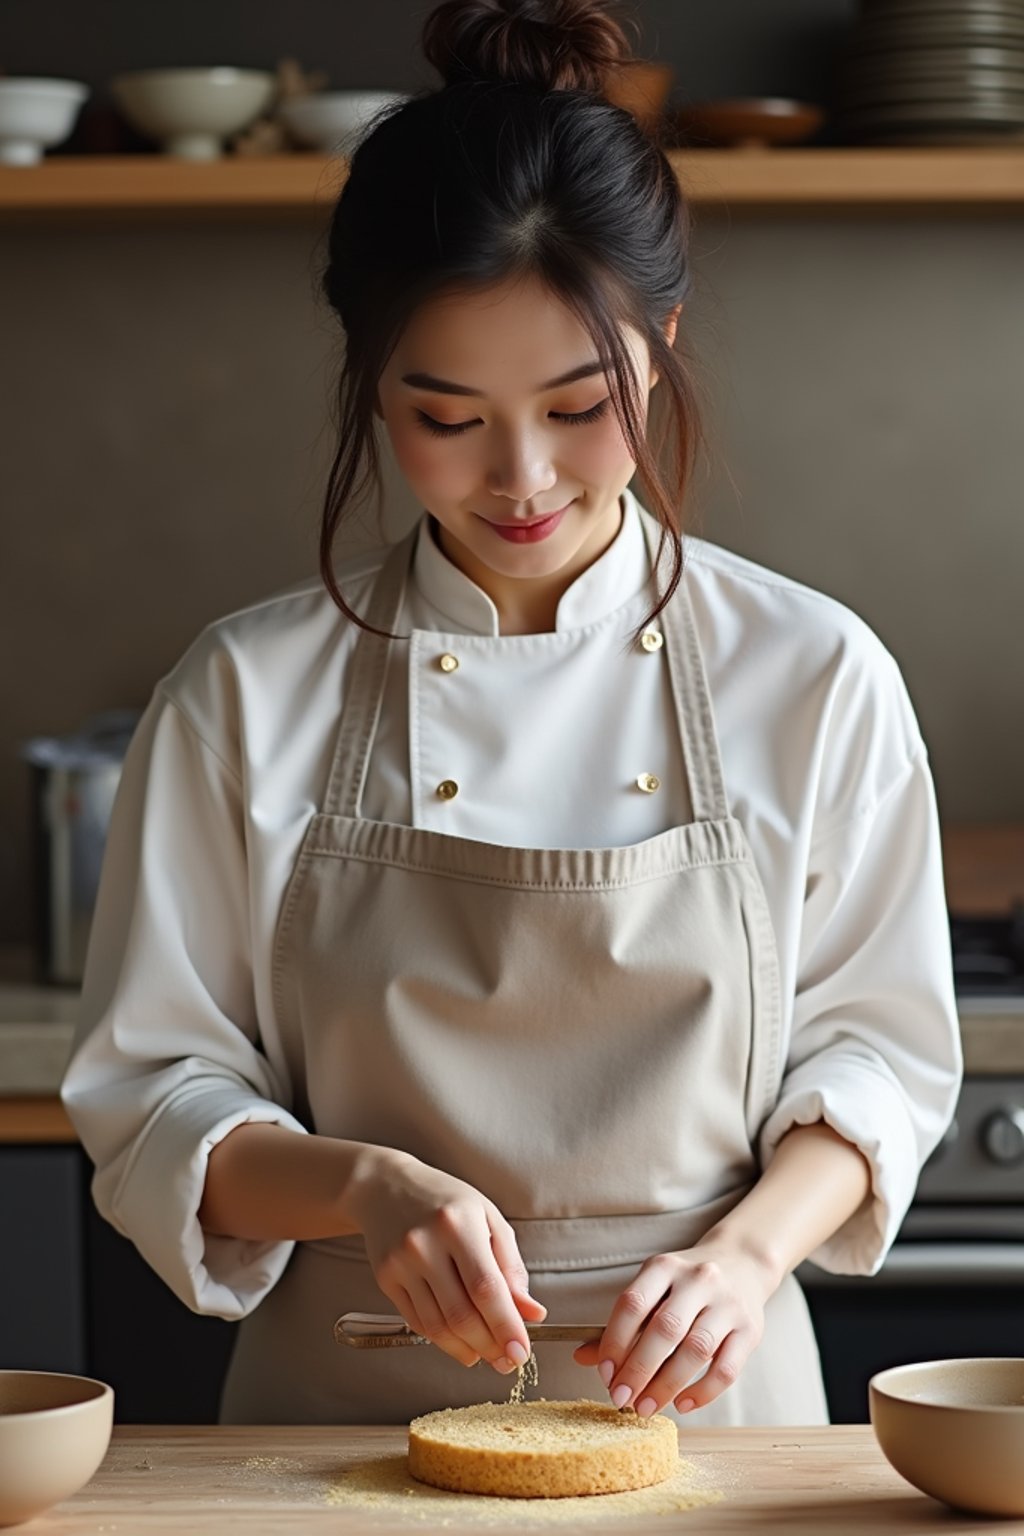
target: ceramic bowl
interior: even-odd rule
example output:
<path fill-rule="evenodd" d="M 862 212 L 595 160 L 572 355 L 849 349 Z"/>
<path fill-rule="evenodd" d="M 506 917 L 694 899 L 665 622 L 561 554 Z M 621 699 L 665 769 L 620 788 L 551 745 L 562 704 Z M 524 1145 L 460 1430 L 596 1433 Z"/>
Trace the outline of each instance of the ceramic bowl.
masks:
<path fill-rule="evenodd" d="M 342 90 L 330 92 L 319 92 L 283 100 L 278 106 L 276 115 L 298 143 L 316 148 L 327 154 L 350 155 L 375 114 L 391 103 L 409 99 L 404 94 L 381 91 Z"/>
<path fill-rule="evenodd" d="M 100 1381 L 76 1375 L 0 1369 L 0 1526 L 13 1525 L 30 1519 L 75 1493 L 91 1479 L 106 1454 L 112 1432 L 114 1397 L 112 1387 Z"/>
<path fill-rule="evenodd" d="M 822 124 L 825 114 L 817 106 L 784 98 L 740 98 L 696 103 L 681 107 L 676 114 L 676 129 L 693 146 L 765 147 L 798 143 L 810 138 Z"/>
<path fill-rule="evenodd" d="M 72 80 L 26 77 L 0 78 L 0 163 L 23 166 L 39 163 L 45 149 L 62 142 L 70 135 L 80 108 L 89 94 L 88 86 Z"/>
<path fill-rule="evenodd" d="M 873 1376 L 869 1383 L 870 1418 L 880 1447 L 895 1470 L 922 1491 L 956 1509 L 989 1515 L 1024 1516 L 1024 1358 L 963 1358 L 894 1367 Z"/>
<path fill-rule="evenodd" d="M 278 86 L 275 74 L 224 66 L 208 68 L 176 68 L 138 71 L 114 76 L 109 85 L 117 106 L 129 123 L 143 134 L 160 141 L 166 154 L 192 160 L 218 159 L 223 153 L 225 138 L 245 128 L 267 108 Z"/>
<path fill-rule="evenodd" d="M 610 102 L 631 112 L 646 130 L 655 131 L 663 120 L 667 100 L 675 79 L 675 71 L 672 66 L 654 61 L 632 61 L 608 73 L 604 85 L 604 95 Z"/>

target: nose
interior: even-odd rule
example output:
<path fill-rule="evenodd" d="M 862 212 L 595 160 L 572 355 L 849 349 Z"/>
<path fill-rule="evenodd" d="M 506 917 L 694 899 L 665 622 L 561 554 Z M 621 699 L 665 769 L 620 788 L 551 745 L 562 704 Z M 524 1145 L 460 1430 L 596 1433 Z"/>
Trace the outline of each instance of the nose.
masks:
<path fill-rule="evenodd" d="M 544 434 L 528 430 L 509 430 L 501 434 L 494 434 L 495 446 L 487 474 L 487 487 L 494 495 L 525 503 L 555 486 L 558 481 L 558 473 L 551 462 Z"/>

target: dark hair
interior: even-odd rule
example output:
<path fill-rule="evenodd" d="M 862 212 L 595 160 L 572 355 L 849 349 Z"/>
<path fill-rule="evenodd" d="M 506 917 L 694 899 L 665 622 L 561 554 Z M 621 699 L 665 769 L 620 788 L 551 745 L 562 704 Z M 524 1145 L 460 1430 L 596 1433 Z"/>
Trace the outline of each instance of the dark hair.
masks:
<path fill-rule="evenodd" d="M 381 485 L 374 416 L 378 380 L 410 316 L 421 303 L 439 292 L 486 290 L 508 279 L 535 276 L 576 315 L 593 340 L 609 384 L 613 405 L 643 487 L 643 500 L 662 524 L 659 557 L 668 538 L 674 551 L 670 583 L 645 623 L 661 611 L 683 574 L 681 511 L 701 436 L 696 388 L 682 356 L 669 344 L 662 327 L 690 289 L 688 211 L 672 167 L 656 140 L 632 114 L 601 95 L 614 71 L 633 60 L 624 29 L 611 0 L 443 0 L 426 19 L 422 47 L 445 84 L 386 107 L 357 146 L 331 220 L 322 291 L 342 323 L 347 342 L 338 385 L 339 445 L 329 475 L 320 534 L 320 573 L 336 605 L 363 628 L 372 628 L 347 606 L 337 585 L 332 556 L 335 534 L 351 498 L 376 481 L 379 515 Z M 637 412 L 643 397 L 628 387 L 633 375 L 621 331 L 624 322 L 644 338 L 670 406 L 666 414 L 675 437 L 674 475 L 666 486 L 657 466 L 664 430 L 652 451 Z"/>

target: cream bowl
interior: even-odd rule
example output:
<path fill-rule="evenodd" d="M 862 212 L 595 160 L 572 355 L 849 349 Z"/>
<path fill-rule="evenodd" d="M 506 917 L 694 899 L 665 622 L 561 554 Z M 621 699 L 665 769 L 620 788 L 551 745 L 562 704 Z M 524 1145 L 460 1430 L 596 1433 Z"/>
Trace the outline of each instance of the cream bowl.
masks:
<path fill-rule="evenodd" d="M 276 116 L 299 143 L 317 148 L 327 154 L 348 155 L 352 153 L 374 115 L 388 104 L 408 100 L 408 95 L 401 93 L 378 91 L 343 90 L 332 92 L 319 92 L 283 100 L 277 107 Z"/>
<path fill-rule="evenodd" d="M 5 77 L 0 80 L 0 163 L 21 166 L 34 165 L 40 161 L 45 149 L 62 142 L 69 137 L 81 106 L 90 93 L 86 85 L 72 80 L 29 77 Z"/>
<path fill-rule="evenodd" d="M 999 1357 L 940 1360 L 890 1368 L 874 1375 L 869 1382 L 870 1417 L 879 1446 L 895 1470 L 920 1490 L 956 1509 L 989 1515 L 1024 1516 L 1024 1358 Z"/>
<path fill-rule="evenodd" d="M 112 1432 L 114 1397 L 112 1387 L 100 1381 L 76 1375 L 16 1370 L 0 1370 L 0 1526 L 15 1525 L 30 1519 L 75 1493 L 91 1479 L 106 1454 Z"/>
<path fill-rule="evenodd" d="M 114 76 L 109 85 L 118 108 L 134 128 L 161 143 L 166 154 L 192 160 L 207 160 L 221 157 L 226 137 L 244 129 L 268 107 L 277 87 L 276 75 L 268 72 L 223 66 L 208 68 L 175 68 L 138 71 Z"/>

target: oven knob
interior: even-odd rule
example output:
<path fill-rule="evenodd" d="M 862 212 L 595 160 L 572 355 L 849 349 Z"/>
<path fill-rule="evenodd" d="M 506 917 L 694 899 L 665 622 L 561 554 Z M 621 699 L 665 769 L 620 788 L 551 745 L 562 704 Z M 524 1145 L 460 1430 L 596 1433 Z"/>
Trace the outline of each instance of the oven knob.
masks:
<path fill-rule="evenodd" d="M 1003 1165 L 1012 1165 L 1024 1160 L 1024 1108 L 1012 1107 L 995 1111 L 986 1121 L 982 1130 L 983 1145 L 993 1161 Z"/>

